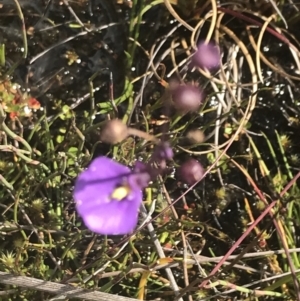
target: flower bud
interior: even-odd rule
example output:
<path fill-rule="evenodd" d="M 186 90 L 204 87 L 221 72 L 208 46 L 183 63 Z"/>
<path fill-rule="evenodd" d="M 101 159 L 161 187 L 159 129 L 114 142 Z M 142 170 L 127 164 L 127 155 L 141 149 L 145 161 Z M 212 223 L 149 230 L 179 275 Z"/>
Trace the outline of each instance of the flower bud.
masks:
<path fill-rule="evenodd" d="M 121 120 L 117 119 L 112 119 L 114 120 L 107 121 L 102 130 L 101 131 L 100 137 L 101 141 L 107 143 L 111 144 L 115 144 L 119 143 L 128 137 L 128 129 L 127 127 Z"/>
<path fill-rule="evenodd" d="M 196 183 L 201 180 L 204 174 L 204 169 L 200 163 L 197 160 L 190 158 L 181 165 L 178 170 L 178 174 L 182 181 L 189 185 L 192 185 Z"/>
<path fill-rule="evenodd" d="M 169 143 L 165 141 L 162 141 L 155 147 L 151 158 L 157 161 L 166 160 L 170 160 L 173 158 L 174 154 L 172 149 Z"/>
<path fill-rule="evenodd" d="M 186 138 L 192 143 L 201 143 L 205 140 L 205 136 L 203 132 L 204 131 L 202 131 L 198 129 L 193 129 L 195 130 L 191 130 L 187 133 Z"/>
<path fill-rule="evenodd" d="M 197 50 L 194 54 L 192 58 L 192 65 L 196 67 L 199 67 L 203 69 L 205 68 L 209 70 L 215 69 L 219 68 L 220 64 L 220 52 L 219 47 L 211 43 L 206 43 L 203 41 L 198 44 Z"/>
<path fill-rule="evenodd" d="M 172 91 L 171 90 L 174 105 L 177 110 L 183 113 L 185 113 L 191 111 L 197 111 L 199 108 L 202 102 L 203 96 L 202 92 L 196 87 L 191 85 L 183 85 L 175 87 Z"/>

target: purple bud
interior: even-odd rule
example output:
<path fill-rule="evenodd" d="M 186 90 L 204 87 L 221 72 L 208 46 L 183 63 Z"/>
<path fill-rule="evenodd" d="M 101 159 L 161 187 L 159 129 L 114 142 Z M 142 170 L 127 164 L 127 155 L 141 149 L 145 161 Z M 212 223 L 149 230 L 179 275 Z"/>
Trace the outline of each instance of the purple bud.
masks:
<path fill-rule="evenodd" d="M 112 119 L 114 120 L 107 121 L 101 131 L 100 140 L 106 143 L 113 144 L 121 143 L 120 142 L 127 138 L 128 134 L 128 129 L 126 125 L 120 120 L 116 119 Z"/>
<path fill-rule="evenodd" d="M 171 90 L 172 95 L 175 108 L 179 111 L 185 113 L 191 111 L 197 111 L 199 108 L 201 104 L 203 99 L 203 95 L 201 91 L 197 87 L 190 85 L 180 85 L 182 86 L 178 86 Z"/>
<path fill-rule="evenodd" d="M 181 165 L 178 170 L 178 174 L 181 179 L 188 185 L 192 185 L 201 180 L 204 174 L 204 169 L 203 167 L 197 160 L 190 158 Z"/>
<path fill-rule="evenodd" d="M 128 178 L 128 181 L 131 187 L 135 188 L 136 189 L 143 189 L 147 187 L 148 186 L 151 179 L 151 177 L 150 173 L 144 172 L 143 173 L 133 174 L 135 173 L 131 174 Z"/>
<path fill-rule="evenodd" d="M 170 160 L 173 158 L 174 154 L 172 148 L 171 148 L 169 143 L 165 141 L 162 141 L 155 147 L 152 155 L 152 159 L 156 161 L 166 160 Z"/>
<path fill-rule="evenodd" d="M 156 175 L 153 170 L 153 169 L 149 164 L 138 161 L 137 161 L 134 166 L 133 169 L 133 173 L 131 176 L 131 182 L 133 186 L 139 186 L 141 189 L 146 188 L 151 180 L 152 177 L 153 179 Z"/>
<path fill-rule="evenodd" d="M 205 68 L 209 70 L 215 69 L 219 68 L 220 64 L 220 52 L 219 47 L 211 43 L 208 43 L 208 44 L 203 41 L 198 44 L 198 48 L 196 52 L 194 54 L 192 58 L 192 65 L 203 69 Z"/>

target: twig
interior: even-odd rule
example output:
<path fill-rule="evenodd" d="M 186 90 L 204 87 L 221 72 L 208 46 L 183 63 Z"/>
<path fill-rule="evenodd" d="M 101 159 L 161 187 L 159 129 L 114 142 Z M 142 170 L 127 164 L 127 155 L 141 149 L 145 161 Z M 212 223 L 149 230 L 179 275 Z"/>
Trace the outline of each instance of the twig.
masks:
<path fill-rule="evenodd" d="M 23 276 L 16 276 L 10 273 L 0 271 L 0 283 L 8 285 L 23 287 L 30 289 L 47 292 L 49 293 L 63 295 L 67 298 L 85 299 L 95 301 L 135 301 L 138 299 L 129 298 L 96 291 L 93 291 L 80 288 L 73 287 L 70 285 L 61 284 L 57 283 L 29 277 Z"/>

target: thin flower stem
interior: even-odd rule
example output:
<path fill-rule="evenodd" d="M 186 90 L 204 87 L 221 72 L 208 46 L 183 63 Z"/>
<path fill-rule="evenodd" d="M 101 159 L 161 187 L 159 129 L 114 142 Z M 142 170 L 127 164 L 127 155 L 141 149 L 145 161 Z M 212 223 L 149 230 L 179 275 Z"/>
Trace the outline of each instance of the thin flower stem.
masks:
<path fill-rule="evenodd" d="M 144 204 L 142 204 L 141 209 L 142 216 L 146 219 L 147 227 L 150 235 L 153 241 L 156 248 L 158 254 L 160 258 L 164 258 L 166 257 L 164 253 L 163 249 L 159 241 L 155 232 L 154 226 L 153 226 L 152 222 L 147 222 L 151 216 L 149 216 Z M 176 294 L 180 293 L 179 292 L 179 288 L 177 284 L 174 276 L 171 269 L 170 268 L 166 268 L 165 270 L 167 274 L 168 278 L 175 293 Z M 177 300 L 182 301 L 183 301 L 182 297 Z"/>
<path fill-rule="evenodd" d="M 243 255 L 243 259 L 247 258 L 251 258 L 251 259 L 259 257 L 264 257 L 276 255 L 283 254 L 285 251 L 281 249 L 277 250 L 274 250 L 257 252 L 253 252 L 247 253 Z M 212 257 L 208 257 L 201 255 L 194 255 L 195 259 L 199 262 L 219 262 L 223 257 L 224 256 Z M 163 248 L 165 251 L 172 252 L 177 255 L 182 255 L 184 251 L 180 251 L 169 248 Z M 228 256 L 227 260 L 236 260 L 239 256 L 240 258 L 240 254 L 236 254 L 238 255 L 232 255 Z M 289 253 L 300 253 L 300 248 L 293 248 L 288 250 Z M 189 252 L 188 256 L 193 256 L 193 254 Z"/>
<path fill-rule="evenodd" d="M 285 251 L 285 253 L 290 269 L 292 273 L 294 285 L 296 291 L 299 292 L 299 282 L 296 275 L 295 271 L 295 267 L 288 251 L 288 245 L 287 241 L 281 221 L 276 219 L 274 211 L 270 207 L 269 214 L 273 219 L 273 222 L 280 238 L 280 240 Z M 268 203 L 261 192 L 258 188 L 253 180 L 245 169 L 232 159 L 231 160 L 243 173 L 247 178 L 260 198 L 265 204 L 266 205 L 268 205 Z M 241 237 L 240 236 L 241 242 L 249 233 L 247 228 L 247 230 Z M 227 259 L 228 253 L 229 255 L 233 252 L 230 253 L 231 249 L 233 249 L 234 245 L 224 257 L 224 260 Z M 215 268 L 211 273 L 210 276 L 211 276 L 216 272 L 219 270 Z M 278 202 L 278 200 L 274 200 L 271 204 L 275 203 L 276 205 Z M 298 301 L 300 300 L 300 293 L 297 294 Z M 253 226 L 253 224 L 257 225 L 257 220 L 250 226 Z M 200 288 L 202 285 L 201 283 Z M 237 244 L 236 247 L 238 246 Z"/>
<path fill-rule="evenodd" d="M 13 191 L 14 189 L 13 185 L 11 185 L 0 173 L 0 183 L 1 183 L 5 186 L 10 190 Z"/>
<path fill-rule="evenodd" d="M 242 293 L 248 294 L 252 294 L 255 296 L 268 296 L 283 297 L 283 294 L 281 293 L 269 291 L 259 290 L 252 290 L 244 287 L 238 286 L 232 283 L 226 281 L 220 280 L 217 281 L 205 287 L 208 288 L 213 288 L 220 285 L 221 286 L 228 287 L 234 290 L 234 291 L 238 291 Z"/>
<path fill-rule="evenodd" d="M 27 38 L 25 23 L 24 16 L 20 5 L 18 1 L 19 0 L 14 0 L 15 4 L 17 8 L 18 14 L 22 24 L 22 34 L 24 50 L 23 51 L 23 57 L 24 59 L 27 58 L 28 49 Z"/>
<path fill-rule="evenodd" d="M 128 245 L 129 241 L 126 241 L 109 260 L 106 261 L 105 264 L 104 264 L 93 273 L 92 274 L 88 276 L 83 279 L 83 283 L 86 283 L 95 276 L 106 269 L 113 260 L 118 257 L 118 256 L 124 249 L 127 245 Z M 83 270 L 90 266 L 88 265 L 86 266 L 81 266 L 77 271 L 78 273 Z M 66 281 L 62 281 L 62 283 L 66 282 L 68 279 L 64 280 Z"/>
<path fill-rule="evenodd" d="M 138 41 L 140 31 L 140 27 L 142 20 L 143 15 L 142 13 L 142 9 L 143 9 L 145 5 L 144 0 L 138 1 L 135 0 L 133 3 L 133 7 L 137 9 L 135 10 L 138 10 L 138 6 L 142 7 L 140 13 L 137 14 L 136 18 L 131 17 L 130 28 L 130 37 L 134 39 L 134 41 L 131 45 L 130 53 L 130 57 L 128 65 L 128 68 L 131 68 L 133 62 L 134 54 L 135 56 L 136 45 L 135 41 Z M 134 12 L 136 11 L 132 10 L 133 13 L 136 13 Z"/>
<path fill-rule="evenodd" d="M 156 143 L 160 142 L 159 141 L 156 137 L 152 135 L 142 131 L 138 130 L 134 128 L 128 128 L 128 134 L 133 136 L 137 136 L 144 139 L 148 141 L 152 141 Z"/>
<path fill-rule="evenodd" d="M 243 13 L 222 7 L 218 7 L 218 10 L 231 15 L 235 17 L 255 25 L 262 26 L 263 24 L 263 23 L 245 15 Z M 289 46 L 292 46 L 293 48 L 297 48 L 289 41 L 290 40 L 283 35 L 284 34 L 279 33 L 275 30 L 270 27 L 267 27 L 266 30 L 267 31 L 274 36 Z"/>
<path fill-rule="evenodd" d="M 261 214 L 255 221 L 254 223 L 249 226 L 249 227 L 241 237 L 237 240 L 226 254 L 218 263 L 208 276 L 199 286 L 199 288 L 202 288 L 207 286 L 207 284 L 212 276 L 216 273 L 227 259 L 236 249 L 248 235 L 256 226 L 270 211 L 277 203 L 277 201 L 273 201 Z M 179 297 L 183 296 L 189 289 L 201 281 L 200 279 L 196 279 L 187 287 L 183 289 L 180 293 Z"/>
<path fill-rule="evenodd" d="M 189 284 L 189 280 L 187 266 L 187 246 L 188 242 L 187 242 L 185 234 L 183 230 L 181 229 L 180 231 L 182 239 L 183 249 L 183 260 L 182 264 L 183 268 L 183 271 L 185 286 L 188 286 Z M 179 220 L 179 217 L 176 210 L 174 206 L 172 206 L 172 201 L 168 192 L 167 188 L 165 187 L 163 179 L 161 175 L 160 174 L 159 179 L 164 193 L 168 203 L 176 220 Z M 189 301 L 192 301 L 193 299 L 191 295 L 188 296 Z M 179 221 L 178 226 L 181 227 L 181 223 Z"/>
<path fill-rule="evenodd" d="M 89 28 L 86 27 L 74 11 L 72 7 L 69 4 L 68 0 L 63 0 L 63 2 L 73 16 L 80 26 L 86 30 L 86 31 L 90 32 Z"/>
<path fill-rule="evenodd" d="M 164 0 L 164 3 L 166 7 L 170 13 L 175 19 L 189 30 L 192 31 L 194 30 L 194 28 L 185 22 L 177 13 L 173 8 L 171 4 L 172 1 L 168 0 Z"/>

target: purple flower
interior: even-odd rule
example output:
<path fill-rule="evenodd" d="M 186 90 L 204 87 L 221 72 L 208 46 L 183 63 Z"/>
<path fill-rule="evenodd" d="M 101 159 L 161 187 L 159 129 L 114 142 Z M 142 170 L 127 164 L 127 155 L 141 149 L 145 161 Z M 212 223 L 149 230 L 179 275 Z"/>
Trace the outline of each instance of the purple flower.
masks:
<path fill-rule="evenodd" d="M 80 174 L 76 181 L 74 191 L 74 197 L 76 204 L 76 209 L 78 213 L 82 218 L 87 228 L 96 233 L 101 234 L 112 235 L 127 234 L 134 230 L 137 224 L 139 207 L 142 201 L 142 190 L 151 178 L 146 172 L 139 174 L 132 172 L 129 168 L 106 157 L 102 156 L 94 159 L 87 169 Z"/>
<path fill-rule="evenodd" d="M 192 65 L 198 67 L 203 68 L 201 69 L 206 68 L 209 70 L 219 68 L 220 64 L 220 52 L 219 47 L 215 45 L 212 43 L 206 43 L 203 41 L 198 44 L 197 49 L 192 58 Z"/>

